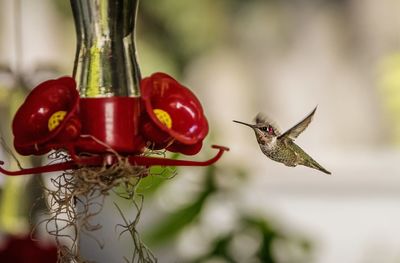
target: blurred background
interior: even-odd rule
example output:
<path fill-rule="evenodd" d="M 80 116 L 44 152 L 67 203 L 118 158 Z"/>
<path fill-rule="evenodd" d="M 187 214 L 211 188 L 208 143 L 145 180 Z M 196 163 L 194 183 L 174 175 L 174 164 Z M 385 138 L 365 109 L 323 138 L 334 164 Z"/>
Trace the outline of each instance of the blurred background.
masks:
<path fill-rule="evenodd" d="M 163 175 L 146 178 L 140 188 L 145 197 L 140 228 L 144 240 L 161 262 L 241 262 L 392 263 L 400 261 L 400 108 L 400 2 L 396 0 L 202 0 L 142 0 L 139 12 L 137 39 L 138 57 L 143 77 L 159 70 L 168 73 L 193 90 L 203 104 L 210 126 L 210 133 L 199 159 L 213 155 L 208 145 L 215 144 L 227 145 L 231 149 L 215 167 L 179 169 L 176 176 L 168 181 L 168 170 Z M 32 87 L 45 80 L 72 73 L 76 40 L 71 11 L 68 0 L 21 0 L 21 13 L 16 13 L 14 0 L 0 0 L 0 130 L 7 144 L 12 146 L 11 125 L 12 116 Z M 233 123 L 233 119 L 250 122 L 258 112 L 264 112 L 286 130 L 307 115 L 317 104 L 318 108 L 313 122 L 295 142 L 334 175 L 329 176 L 305 167 L 289 168 L 268 159 L 262 154 L 250 129 Z M 33 177 L 7 178 L 0 174 L 0 232 L 4 234 L 28 232 L 32 204 L 41 193 Z M 101 256 L 93 247 L 98 245 L 88 240 L 82 244 L 83 253 L 100 262 L 122 262 L 122 255 L 129 255 L 129 238 L 120 242 L 107 244 Z M 106 226 L 102 234 L 118 236 L 114 227 L 120 220 L 111 200 L 100 218 Z M 2 147 L 0 159 L 17 167 Z M 29 166 L 41 159 L 19 159 Z M 131 213 L 129 205 L 120 202 L 125 212 Z M 44 175 L 41 180 L 46 181 L 49 177 Z"/>

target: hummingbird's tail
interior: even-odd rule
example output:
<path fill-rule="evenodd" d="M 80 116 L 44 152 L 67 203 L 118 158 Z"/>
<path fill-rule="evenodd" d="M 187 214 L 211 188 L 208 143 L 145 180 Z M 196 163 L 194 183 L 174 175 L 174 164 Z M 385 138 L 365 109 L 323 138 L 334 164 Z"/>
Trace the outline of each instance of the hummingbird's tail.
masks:
<path fill-rule="evenodd" d="M 314 160 L 308 160 L 304 165 L 314 169 L 316 169 L 320 171 L 330 175 L 332 173 L 324 168 Z"/>

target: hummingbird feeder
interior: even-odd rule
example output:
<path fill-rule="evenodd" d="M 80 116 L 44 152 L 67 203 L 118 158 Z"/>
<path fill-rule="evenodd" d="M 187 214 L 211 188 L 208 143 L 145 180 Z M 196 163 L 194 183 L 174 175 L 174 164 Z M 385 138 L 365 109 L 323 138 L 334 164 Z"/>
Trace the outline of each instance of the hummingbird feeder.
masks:
<path fill-rule="evenodd" d="M 218 152 L 214 157 L 205 161 L 179 160 L 146 156 L 145 149 L 158 150 L 162 149 L 187 155 L 195 155 L 201 150 L 204 139 L 208 133 L 209 128 L 201 103 L 189 89 L 165 73 L 157 73 L 142 79 L 137 61 L 134 37 L 138 0 L 96 0 L 92 1 L 80 0 L 71 0 L 77 35 L 77 49 L 74 67 L 73 77 L 63 77 L 43 82 L 33 89 L 15 115 L 12 124 L 15 150 L 22 155 L 42 155 L 54 150 L 65 150 L 69 158 L 63 162 L 14 171 L 8 171 L 0 166 L 0 173 L 12 176 L 79 169 L 81 167 L 97 167 L 116 164 L 117 160 L 115 153 L 125 158 L 131 166 L 206 166 L 215 163 L 228 148 L 222 146 L 212 145 Z"/>

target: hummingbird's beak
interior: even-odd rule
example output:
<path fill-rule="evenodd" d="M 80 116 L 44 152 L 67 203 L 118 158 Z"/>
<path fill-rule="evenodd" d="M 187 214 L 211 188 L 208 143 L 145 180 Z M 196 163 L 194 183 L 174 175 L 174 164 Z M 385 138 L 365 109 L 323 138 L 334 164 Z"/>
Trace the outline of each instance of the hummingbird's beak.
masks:
<path fill-rule="evenodd" d="M 233 120 L 233 122 L 235 122 L 249 127 L 254 128 L 254 125 L 246 123 L 239 121 Z"/>

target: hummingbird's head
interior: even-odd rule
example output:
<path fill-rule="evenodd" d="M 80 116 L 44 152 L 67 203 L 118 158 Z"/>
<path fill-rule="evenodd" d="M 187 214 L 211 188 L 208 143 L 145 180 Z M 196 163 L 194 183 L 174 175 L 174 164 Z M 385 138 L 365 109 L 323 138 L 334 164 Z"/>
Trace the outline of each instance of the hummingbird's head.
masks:
<path fill-rule="evenodd" d="M 276 141 L 277 133 L 272 125 L 266 122 L 258 122 L 255 124 L 251 124 L 239 121 L 233 120 L 235 122 L 249 127 L 253 129 L 255 133 L 258 143 L 264 145 L 268 145 Z"/>

